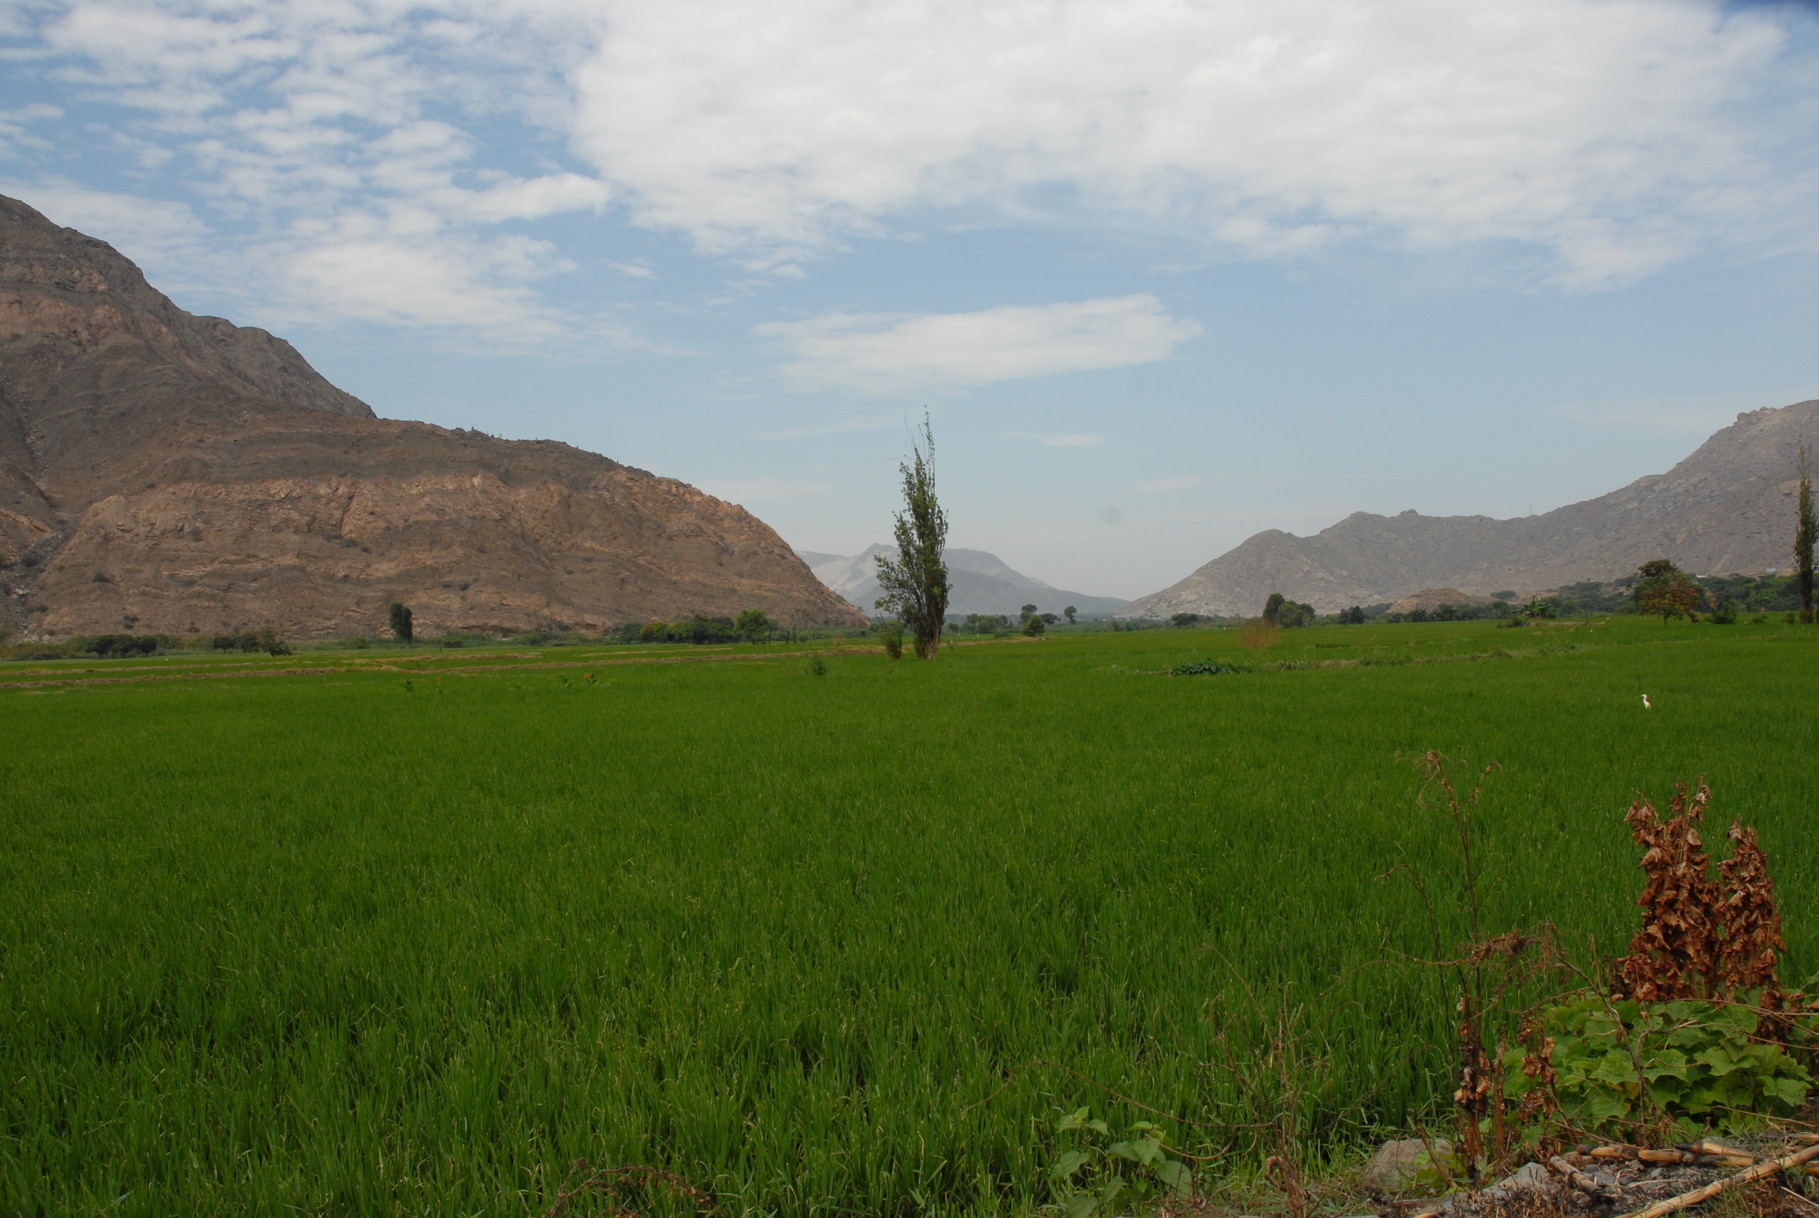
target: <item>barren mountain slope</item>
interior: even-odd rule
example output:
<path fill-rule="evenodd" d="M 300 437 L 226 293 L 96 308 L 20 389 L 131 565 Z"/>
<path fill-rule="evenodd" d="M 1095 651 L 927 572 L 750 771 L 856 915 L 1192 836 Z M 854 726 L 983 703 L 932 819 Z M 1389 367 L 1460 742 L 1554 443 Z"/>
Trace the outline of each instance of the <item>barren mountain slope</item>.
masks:
<path fill-rule="evenodd" d="M 1275 530 L 1259 533 L 1169 588 L 1125 605 L 1118 617 L 1162 618 L 1181 611 L 1233 616 L 1256 614 L 1270 593 L 1277 591 L 1327 612 L 1352 604 L 1392 601 L 1420 588 L 1445 586 L 1483 595 L 1508 589 L 1525 594 L 1583 580 L 1610 580 L 1629 573 L 1648 558 L 1667 557 L 1696 574 L 1725 574 L 1787 567 L 1791 558 L 1797 445 L 1819 446 L 1819 400 L 1741 414 L 1666 474 L 1647 476 L 1615 492 L 1537 516 L 1506 520 L 1483 517 L 1426 517 L 1410 511 L 1391 517 L 1358 512 L 1308 539 Z"/>
<path fill-rule="evenodd" d="M 860 622 L 862 615 L 821 586 L 774 532 L 747 512 L 681 484 L 554 442 L 518 442 L 375 417 L 366 405 L 323 380 L 287 342 L 260 331 L 186 313 L 147 285 L 138 269 L 103 243 L 55 226 L 16 200 L 0 199 L 0 567 L 13 620 L 44 636 L 120 629 L 186 631 L 269 625 L 304 637 L 378 628 L 392 598 L 412 604 L 420 629 L 600 628 L 629 621 L 761 608 L 787 623 Z"/>

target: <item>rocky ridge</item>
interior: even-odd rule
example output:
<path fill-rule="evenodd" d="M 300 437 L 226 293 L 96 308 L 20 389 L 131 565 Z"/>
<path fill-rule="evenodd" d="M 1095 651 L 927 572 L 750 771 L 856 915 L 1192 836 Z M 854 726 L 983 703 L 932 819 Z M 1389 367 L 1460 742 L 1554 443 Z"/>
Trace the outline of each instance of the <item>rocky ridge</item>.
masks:
<path fill-rule="evenodd" d="M 1632 573 L 1643 561 L 1664 556 L 1696 574 L 1759 573 L 1790 565 L 1797 477 L 1796 446 L 1819 448 L 1819 400 L 1741 414 L 1666 474 L 1646 476 L 1615 492 L 1539 515 L 1503 520 L 1482 516 L 1433 517 L 1409 511 L 1393 517 L 1359 512 L 1308 538 L 1274 530 L 1259 533 L 1160 592 L 1129 602 L 1116 617 L 1162 619 L 1183 611 L 1218 616 L 1254 616 L 1273 591 L 1331 613 L 1348 605 L 1392 602 L 1418 589 L 1445 587 L 1487 597 L 1498 591 L 1515 591 L 1520 598 L 1584 580 L 1607 582 Z"/>
<path fill-rule="evenodd" d="M 183 633 L 265 625 L 302 638 L 382 628 L 391 599 L 411 603 L 420 630 L 602 629 L 625 622 L 762 609 L 786 624 L 861 624 L 863 615 L 813 579 L 806 565 L 761 520 L 689 486 L 557 442 L 517 441 L 376 416 L 369 406 L 324 380 L 288 342 L 257 329 L 187 313 L 149 285 L 136 267 L 105 243 L 52 223 L 23 203 L 0 196 L 0 627 L 39 637 L 122 630 Z"/>

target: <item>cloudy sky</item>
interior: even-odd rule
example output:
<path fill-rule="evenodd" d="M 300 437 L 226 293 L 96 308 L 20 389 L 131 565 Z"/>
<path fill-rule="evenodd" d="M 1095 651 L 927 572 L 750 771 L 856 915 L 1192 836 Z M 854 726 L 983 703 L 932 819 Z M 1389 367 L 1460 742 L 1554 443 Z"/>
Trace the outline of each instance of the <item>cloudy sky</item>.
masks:
<path fill-rule="evenodd" d="M 1145 595 L 1264 527 L 1311 533 L 1354 510 L 1517 515 L 1546 510 L 1666 468 L 1738 411 L 1819 396 L 1819 10 L 1812 5 L 1603 0 L 503 0 L 437 4 L 381 0 L 0 0 L 0 190 L 118 246 L 184 307 L 274 329 L 381 414 L 578 444 L 745 504 L 800 548 L 849 554 L 886 537 L 911 424 L 930 412 L 954 544 L 991 550 L 1028 574 L 1096 595 Z"/>

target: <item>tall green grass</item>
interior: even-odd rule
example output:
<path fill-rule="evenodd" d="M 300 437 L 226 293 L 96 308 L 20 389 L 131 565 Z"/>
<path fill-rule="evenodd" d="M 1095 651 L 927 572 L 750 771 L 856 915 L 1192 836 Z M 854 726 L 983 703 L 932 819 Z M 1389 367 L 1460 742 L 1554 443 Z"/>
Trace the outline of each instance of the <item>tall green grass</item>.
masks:
<path fill-rule="evenodd" d="M 1620 816 L 1636 787 L 1659 796 L 1703 772 L 1715 790 L 1714 820 L 1738 813 L 1759 826 L 1789 922 L 1793 980 L 1819 963 L 1812 801 L 1819 736 L 1810 708 L 1816 639 L 1783 627 L 1692 627 L 1635 622 L 1517 632 L 1470 624 L 1288 631 L 1276 652 L 1248 654 L 1223 630 L 1108 634 L 951 648 L 935 664 L 835 653 L 819 678 L 783 648 L 727 648 L 718 662 L 547 668 L 450 655 L 401 673 L 349 662 L 316 675 L 0 689 L 0 1212 L 493 1214 L 544 1210 L 571 1161 L 658 1163 L 715 1192 L 728 1212 L 1024 1212 L 1043 1202 L 1053 1113 L 1086 1104 L 1136 1118 L 1094 1082 L 1170 1114 L 1187 1143 L 1245 1154 L 1271 1098 L 1261 1066 L 1282 1009 L 1303 1011 L 1305 1086 L 1294 1120 L 1317 1144 L 1345 1144 L 1431 1111 L 1450 1086 L 1445 978 L 1406 959 L 1433 953 L 1423 907 L 1398 866 L 1425 876 L 1447 949 L 1463 938 L 1450 826 L 1414 805 L 1418 774 L 1397 758 L 1429 749 L 1500 766 L 1479 809 L 1489 929 L 1550 920 L 1619 950 L 1631 928 L 1639 876 Z M 1161 676 L 1173 664 L 1204 657 L 1339 665 L 1205 677 Z"/>

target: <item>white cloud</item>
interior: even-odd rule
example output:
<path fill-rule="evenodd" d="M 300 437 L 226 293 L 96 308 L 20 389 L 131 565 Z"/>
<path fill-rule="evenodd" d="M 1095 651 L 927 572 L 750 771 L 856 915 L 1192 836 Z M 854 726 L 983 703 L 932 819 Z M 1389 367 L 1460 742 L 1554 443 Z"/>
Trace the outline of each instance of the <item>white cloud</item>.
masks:
<path fill-rule="evenodd" d="M 9 156 L 15 148 L 50 149 L 51 142 L 33 133 L 31 124 L 48 122 L 63 117 L 63 112 L 59 107 L 42 103 L 33 103 L 11 109 L 0 110 L 0 156 Z"/>
<path fill-rule="evenodd" d="M 800 322 L 764 324 L 754 329 L 759 335 L 782 340 L 794 348 L 795 358 L 786 371 L 802 379 L 876 392 L 945 385 L 979 385 L 1032 376 L 1111 368 L 1163 359 L 1201 328 L 1194 322 L 1171 317 L 1153 295 L 1144 294 L 1041 306 L 1003 306 L 978 312 L 916 316 L 831 314 Z"/>
<path fill-rule="evenodd" d="M 1728 7 L 1713 0 L 1042 0 L 771 0 L 763 5 L 696 0 L 444 0 L 431 10 L 404 0 L 51 0 L 0 11 L 9 69 L 69 98 L 61 119 L 42 106 L 0 115 L 0 149 L 41 201 L 69 185 L 19 168 L 104 103 L 130 109 L 128 119 L 66 136 L 107 141 L 196 203 L 187 220 L 151 198 L 141 219 L 112 208 L 113 235 L 201 222 L 220 257 L 189 266 L 231 292 L 264 270 L 286 306 L 433 327 L 475 325 L 490 307 L 522 335 L 586 327 L 555 315 L 532 286 L 555 260 L 497 248 L 496 227 L 612 207 L 643 225 L 677 232 L 774 282 L 862 235 L 923 232 L 936 223 L 1040 222 L 1133 227 L 1176 240 L 1189 261 L 1211 251 L 1286 256 L 1352 240 L 1422 247 L 1509 241 L 1541 253 L 1534 276 L 1581 289 L 1626 282 L 1704 250 L 1746 254 L 1819 246 L 1819 120 L 1793 9 Z M 776 333 L 798 344 L 800 370 L 843 384 L 900 376 L 956 385 L 1157 358 L 1181 338 L 1160 310 L 1121 336 L 1085 331 L 1077 359 L 1042 338 L 1057 316 L 1002 310 L 953 318 L 829 317 Z M 386 291 L 342 270 L 347 226 L 366 226 L 399 282 Z M 407 293 L 438 290 L 469 256 L 472 308 Z"/>
<path fill-rule="evenodd" d="M 1197 476 L 1177 476 L 1150 480 L 1138 484 L 1135 489 L 1144 493 L 1166 493 L 1189 488 L 1204 484 L 1207 479 Z"/>
<path fill-rule="evenodd" d="M 609 261 L 608 265 L 615 271 L 624 277 L 647 280 L 654 280 L 658 278 L 656 271 L 642 260 L 636 259 L 628 262 L 614 261 Z"/>
<path fill-rule="evenodd" d="M 532 280 L 563 268 L 550 246 L 520 238 L 485 246 L 460 243 L 418 242 L 377 234 L 338 236 L 297 250 L 285 263 L 286 278 L 302 300 L 337 310 L 346 319 L 412 327 L 468 330 L 504 346 L 534 345 L 560 338 L 566 329 L 564 319 L 540 305 L 526 285 Z"/>
<path fill-rule="evenodd" d="M 552 247 L 495 226 L 602 208 L 613 195 L 608 183 L 557 166 L 567 117 L 565 73 L 590 44 L 590 18 L 583 3 L 453 0 L 432 18 L 401 0 L 298 0 L 251 7 L 208 0 L 74 0 L 39 10 L 34 63 L 86 101 L 108 100 L 146 115 L 106 134 L 142 166 L 165 171 L 197 194 L 198 207 L 84 191 L 55 180 L 26 181 L 19 190 L 59 220 L 97 232 L 158 271 L 160 283 L 255 294 L 272 317 L 329 324 L 354 320 L 460 333 L 488 344 L 638 343 L 621 325 L 562 315 L 540 298 L 534 282 L 571 267 Z M 507 172 L 495 163 L 502 151 L 476 134 L 488 123 L 516 124 L 506 148 L 533 171 Z M 182 263 L 175 276 L 160 263 Z"/>
<path fill-rule="evenodd" d="M 1792 16 L 1771 9 L 1736 12 L 1699 0 L 1279 0 L 1271 5 L 1183 0 L 930 0 L 906 6 L 859 0 L 778 0 L 758 6 L 675 0 L 616 6 L 603 41 L 578 73 L 577 142 L 647 224 L 685 231 L 706 248 L 822 247 L 920 208 L 981 205 L 1017 212 L 1036 207 L 1157 228 L 1267 256 L 1359 235 L 1418 245 L 1514 240 L 1547 250 L 1558 282 L 1588 288 L 1632 279 L 1706 246 L 1815 241 L 1812 110 L 1776 104 L 1766 91 Z"/>
<path fill-rule="evenodd" d="M 21 199 L 59 225 L 76 228 L 124 249 L 153 248 L 168 251 L 173 267 L 200 254 L 205 247 L 209 229 L 186 203 L 154 200 L 118 193 L 94 190 L 60 179 L 26 182 L 0 179 L 0 192 Z"/>

